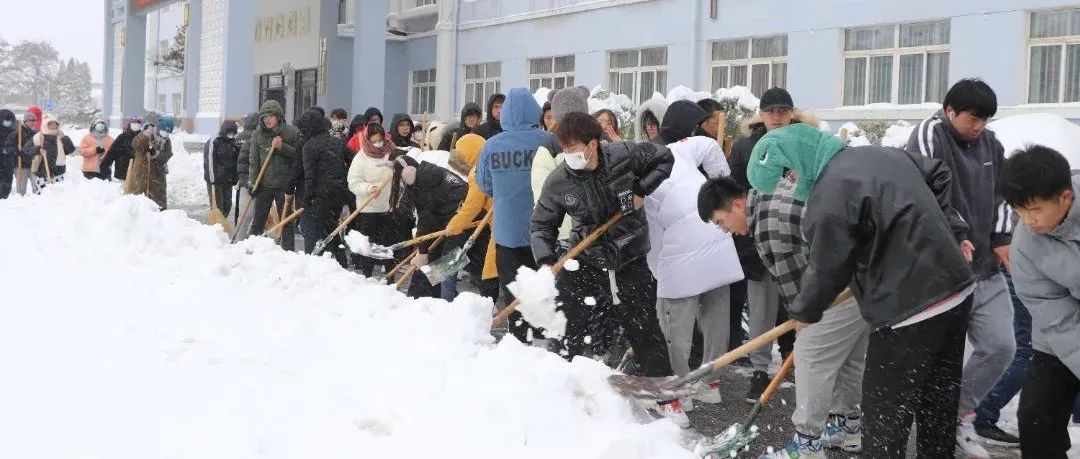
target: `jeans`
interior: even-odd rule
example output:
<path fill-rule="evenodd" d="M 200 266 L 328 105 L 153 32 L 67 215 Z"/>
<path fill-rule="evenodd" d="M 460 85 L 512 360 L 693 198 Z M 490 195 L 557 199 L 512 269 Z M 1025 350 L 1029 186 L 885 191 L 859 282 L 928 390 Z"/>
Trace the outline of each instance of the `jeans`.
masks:
<path fill-rule="evenodd" d="M 456 273 L 448 277 L 440 283 L 441 295 L 442 299 L 452 302 L 458 293 L 457 287 L 458 279 Z"/>
<path fill-rule="evenodd" d="M 1019 392 L 1022 386 L 1033 355 L 1031 331 L 1032 327 L 1031 315 L 1015 293 L 1011 276 L 1006 273 L 1006 278 L 1013 308 L 1013 323 L 1016 345 L 1016 350 L 1014 358 L 1004 374 L 976 409 L 976 418 L 974 422 L 976 426 L 986 427 L 996 424 L 1000 417 L 1000 412 Z"/>

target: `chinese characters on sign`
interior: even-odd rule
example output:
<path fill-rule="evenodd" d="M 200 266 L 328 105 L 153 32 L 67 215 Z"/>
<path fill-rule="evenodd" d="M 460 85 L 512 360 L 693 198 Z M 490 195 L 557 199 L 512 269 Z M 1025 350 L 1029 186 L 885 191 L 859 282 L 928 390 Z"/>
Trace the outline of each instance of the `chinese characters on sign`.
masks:
<path fill-rule="evenodd" d="M 268 42 L 304 36 L 310 33 L 311 10 L 309 6 L 257 20 L 255 42 Z M 132 0 L 136 1 L 154 1 L 152 0 Z"/>

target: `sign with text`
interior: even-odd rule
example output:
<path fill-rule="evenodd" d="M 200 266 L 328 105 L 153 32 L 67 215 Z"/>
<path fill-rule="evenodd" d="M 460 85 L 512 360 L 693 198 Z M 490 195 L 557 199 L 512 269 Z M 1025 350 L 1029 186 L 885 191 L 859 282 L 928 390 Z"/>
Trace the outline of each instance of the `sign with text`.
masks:
<path fill-rule="evenodd" d="M 144 13 L 150 10 L 165 6 L 176 2 L 178 0 L 130 0 L 130 10 L 132 14 Z"/>

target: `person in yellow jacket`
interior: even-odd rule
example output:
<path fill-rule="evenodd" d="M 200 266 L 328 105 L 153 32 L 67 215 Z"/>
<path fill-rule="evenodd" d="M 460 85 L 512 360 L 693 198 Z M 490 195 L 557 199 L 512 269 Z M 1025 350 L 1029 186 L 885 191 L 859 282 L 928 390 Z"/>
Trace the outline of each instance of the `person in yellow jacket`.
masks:
<path fill-rule="evenodd" d="M 450 221 L 446 228 L 449 236 L 465 234 L 471 235 L 471 230 L 467 229 L 470 223 L 481 219 L 488 212 L 493 212 L 493 199 L 483 193 L 477 184 L 474 168 L 485 142 L 484 138 L 476 134 L 467 134 L 458 139 L 450 158 L 450 165 L 460 172 L 468 174 L 468 191 L 465 199 L 457 213 Z M 499 294 L 498 275 L 495 262 L 495 242 L 489 226 L 480 233 L 469 254 L 471 263 L 468 268 L 475 279 L 478 274 L 480 280 L 477 284 L 481 295 L 497 302 Z"/>

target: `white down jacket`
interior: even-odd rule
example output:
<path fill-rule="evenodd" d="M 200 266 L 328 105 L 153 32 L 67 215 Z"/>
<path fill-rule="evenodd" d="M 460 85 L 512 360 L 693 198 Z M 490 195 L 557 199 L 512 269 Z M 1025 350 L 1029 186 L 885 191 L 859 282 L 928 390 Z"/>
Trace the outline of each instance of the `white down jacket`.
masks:
<path fill-rule="evenodd" d="M 676 158 L 672 174 L 659 188 L 646 198 L 645 209 L 648 222 L 651 249 L 647 257 L 648 264 L 657 282 L 657 297 L 670 299 L 690 297 L 743 279 L 744 275 L 730 234 L 711 224 L 702 221 L 698 214 L 696 201 L 699 189 L 706 180 L 699 167 L 711 177 L 730 175 L 730 169 L 722 151 L 714 139 L 697 136 L 667 145 Z"/>

